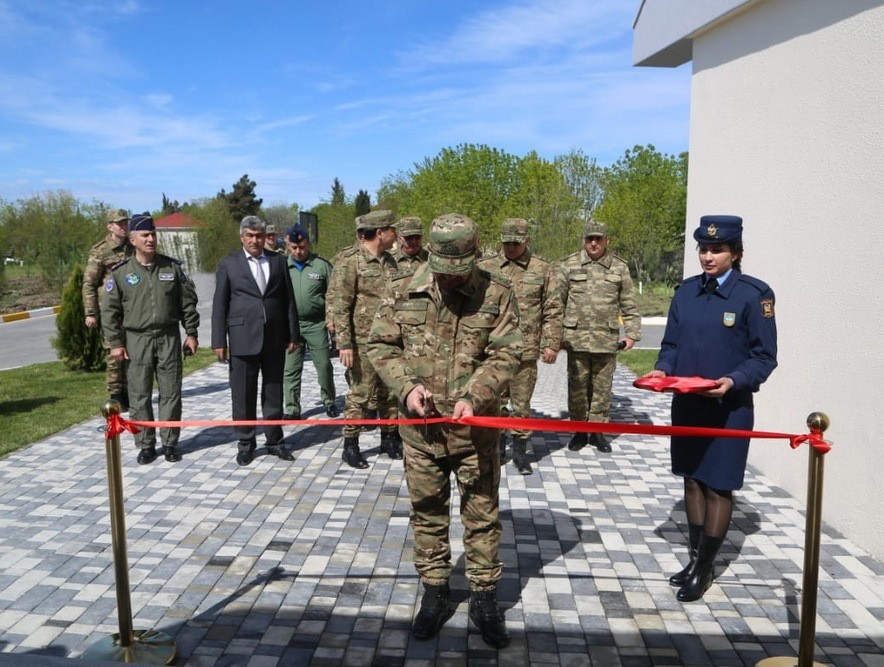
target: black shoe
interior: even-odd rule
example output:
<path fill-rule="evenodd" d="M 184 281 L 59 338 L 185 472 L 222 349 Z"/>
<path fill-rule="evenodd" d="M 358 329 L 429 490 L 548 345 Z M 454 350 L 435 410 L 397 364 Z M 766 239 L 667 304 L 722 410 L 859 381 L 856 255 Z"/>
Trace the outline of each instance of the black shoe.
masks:
<path fill-rule="evenodd" d="M 500 465 L 504 465 L 507 461 L 506 454 L 507 439 L 508 435 L 505 431 L 502 431 L 499 438 L 499 459 Z"/>
<path fill-rule="evenodd" d="M 335 418 L 340 416 L 340 411 L 333 402 L 325 407 L 325 411 L 327 416 L 331 418 Z"/>
<path fill-rule="evenodd" d="M 242 450 L 237 453 L 236 460 L 237 464 L 241 466 L 245 466 L 250 464 L 253 459 L 253 450 Z"/>
<path fill-rule="evenodd" d="M 162 448 L 164 457 L 167 462 L 175 463 L 181 461 L 182 457 L 181 455 L 175 447 L 170 447 L 164 446 Z"/>
<path fill-rule="evenodd" d="M 579 451 L 584 448 L 587 444 L 587 433 L 575 433 L 570 440 L 567 446 L 570 451 Z"/>
<path fill-rule="evenodd" d="M 610 439 L 604 434 L 600 433 L 594 433 L 592 434 L 594 442 L 593 443 L 596 447 L 599 452 L 604 453 L 612 453 L 612 447 L 610 443 Z"/>
<path fill-rule="evenodd" d="M 382 431 L 380 449 L 381 453 L 386 453 L 392 460 L 401 460 L 403 456 L 402 449 L 402 441 L 397 431 Z"/>
<path fill-rule="evenodd" d="M 294 461 L 294 457 L 291 452 L 287 450 L 284 444 L 280 444 L 274 446 L 268 445 L 267 448 L 269 454 L 275 456 L 284 461 Z"/>
<path fill-rule="evenodd" d="M 344 439 L 344 447 L 342 455 L 342 460 L 351 467 L 358 469 L 364 469 L 370 466 L 363 456 L 359 448 L 358 438 L 354 437 L 348 437 Z"/>
<path fill-rule="evenodd" d="M 450 589 L 447 583 L 443 585 L 437 586 L 424 584 L 424 593 L 421 600 L 420 608 L 413 622 L 412 633 L 417 639 L 429 639 L 435 636 L 444 624 L 453 614 L 450 605 Z"/>
<path fill-rule="evenodd" d="M 687 580 L 678 590 L 676 596 L 680 602 L 690 602 L 700 599 L 710 587 L 714 578 L 714 560 L 723 542 L 724 537 L 713 537 L 701 532 L 697 553 L 697 559 Z"/>
<path fill-rule="evenodd" d="M 157 457 L 157 453 L 156 448 L 152 446 L 153 447 L 142 448 L 139 453 L 137 459 L 138 464 L 145 465 L 153 462 Z"/>
<path fill-rule="evenodd" d="M 527 439 L 518 437 L 514 437 L 512 442 L 513 462 L 521 475 L 531 475 L 533 472 L 526 453 L 527 443 Z"/>
<path fill-rule="evenodd" d="M 469 602 L 469 617 L 479 630 L 485 643 L 496 648 L 506 647 L 510 642 L 510 637 L 505 625 L 505 620 L 499 608 L 495 589 L 471 591 Z"/>

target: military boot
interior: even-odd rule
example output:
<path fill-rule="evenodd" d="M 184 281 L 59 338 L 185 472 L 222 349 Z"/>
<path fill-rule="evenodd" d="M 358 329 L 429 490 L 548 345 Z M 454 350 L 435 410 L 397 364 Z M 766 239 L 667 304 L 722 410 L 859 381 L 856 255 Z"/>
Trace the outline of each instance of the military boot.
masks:
<path fill-rule="evenodd" d="M 402 460 L 402 442 L 400 437 L 398 431 L 382 431 L 381 435 L 380 452 L 388 455 L 390 459 L 397 460 Z"/>
<path fill-rule="evenodd" d="M 344 447 L 342 455 L 342 460 L 351 467 L 359 469 L 364 469 L 370 466 L 363 456 L 359 448 L 358 437 L 354 436 L 344 437 Z"/>
<path fill-rule="evenodd" d="M 710 587 L 714 578 L 714 560 L 725 537 L 713 537 L 701 532 L 697 553 L 697 558 L 694 567 L 685 583 L 678 590 L 676 596 L 679 601 L 688 602 L 700 599 Z"/>
<path fill-rule="evenodd" d="M 514 437 L 512 442 L 513 462 L 521 475 L 529 475 L 533 472 L 526 453 L 527 445 L 527 438 Z"/>
<path fill-rule="evenodd" d="M 420 608 L 413 622 L 412 633 L 417 639 L 428 639 L 434 637 L 439 631 L 444 623 L 451 617 L 453 613 L 450 607 L 450 588 L 448 582 L 437 586 L 424 584 L 424 593 L 421 600 Z"/>
<path fill-rule="evenodd" d="M 697 554 L 700 537 L 703 529 L 702 525 L 688 523 L 689 533 L 689 561 L 686 567 L 669 578 L 670 585 L 682 587 L 690 577 L 690 576 L 697 559 Z"/>
<path fill-rule="evenodd" d="M 485 643 L 496 648 L 506 647 L 510 642 L 510 636 L 506 628 L 504 617 L 500 610 L 496 596 L 496 588 L 486 590 L 471 590 L 469 602 L 469 617 L 479 630 Z"/>
<path fill-rule="evenodd" d="M 507 462 L 506 453 L 507 439 L 508 435 L 506 431 L 501 431 L 499 441 L 499 461 L 502 466 Z"/>
<path fill-rule="evenodd" d="M 587 444 L 587 433 L 575 433 L 570 440 L 567 446 L 570 451 L 579 451 L 584 448 Z"/>

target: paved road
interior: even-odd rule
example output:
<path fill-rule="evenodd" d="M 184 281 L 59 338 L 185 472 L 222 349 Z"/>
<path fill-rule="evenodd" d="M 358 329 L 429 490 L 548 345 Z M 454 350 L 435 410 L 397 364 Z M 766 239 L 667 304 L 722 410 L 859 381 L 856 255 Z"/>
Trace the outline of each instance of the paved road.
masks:
<path fill-rule="evenodd" d="M 37 363 L 55 361 L 57 357 L 50 340 L 57 335 L 55 314 L 34 318 L 0 324 L 0 370 L 4 370 Z M 198 308 L 201 318 L 199 337 L 200 345 L 209 345 L 211 328 L 211 302 L 214 289 L 214 273 L 197 273 L 192 276 L 196 286 L 199 299 Z"/>
<path fill-rule="evenodd" d="M 51 338 L 57 335 L 55 314 L 41 317 L 0 324 L 0 370 L 4 370 L 37 363 L 49 362 L 57 359 L 55 351 L 51 344 Z M 198 307 L 201 317 L 199 341 L 202 346 L 209 346 L 211 338 L 211 302 L 214 289 L 214 273 L 194 273 L 192 277 L 196 285 L 199 301 Z M 643 329 L 643 339 L 636 347 L 645 349 L 658 349 L 663 332 L 663 325 L 646 323 Z"/>

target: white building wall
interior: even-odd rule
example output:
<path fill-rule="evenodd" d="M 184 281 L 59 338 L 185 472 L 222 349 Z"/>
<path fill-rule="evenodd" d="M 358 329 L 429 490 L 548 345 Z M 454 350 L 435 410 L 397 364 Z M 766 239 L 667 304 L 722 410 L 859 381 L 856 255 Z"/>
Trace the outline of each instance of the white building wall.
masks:
<path fill-rule="evenodd" d="M 687 239 L 702 214 L 738 214 L 744 218 L 744 272 L 769 282 L 776 292 L 780 366 L 756 397 L 756 430 L 803 432 L 805 416 L 818 409 L 832 419 L 827 436 L 835 446 L 826 457 L 823 520 L 880 560 L 884 560 L 884 354 L 884 44 L 884 9 L 880 2 L 845 0 L 767 0 L 694 38 Z M 798 498 L 806 497 L 807 449 L 792 451 L 784 441 L 755 440 L 749 462 Z M 685 271 L 699 273 L 694 244 L 687 242 Z"/>

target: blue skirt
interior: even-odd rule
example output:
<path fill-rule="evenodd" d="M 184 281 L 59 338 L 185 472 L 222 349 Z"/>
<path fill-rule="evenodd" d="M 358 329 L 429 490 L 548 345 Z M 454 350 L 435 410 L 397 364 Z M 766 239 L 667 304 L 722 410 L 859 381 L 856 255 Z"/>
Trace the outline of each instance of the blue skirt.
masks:
<path fill-rule="evenodd" d="M 671 436 L 671 456 L 672 472 L 676 475 L 693 478 L 717 490 L 736 490 L 743 486 L 749 446 L 749 438 L 720 438 Z M 751 430 L 754 424 L 754 413 L 752 393 L 746 391 L 727 395 L 721 400 L 687 394 L 673 396 L 671 409 L 672 425 L 677 426 L 691 426 Z"/>

